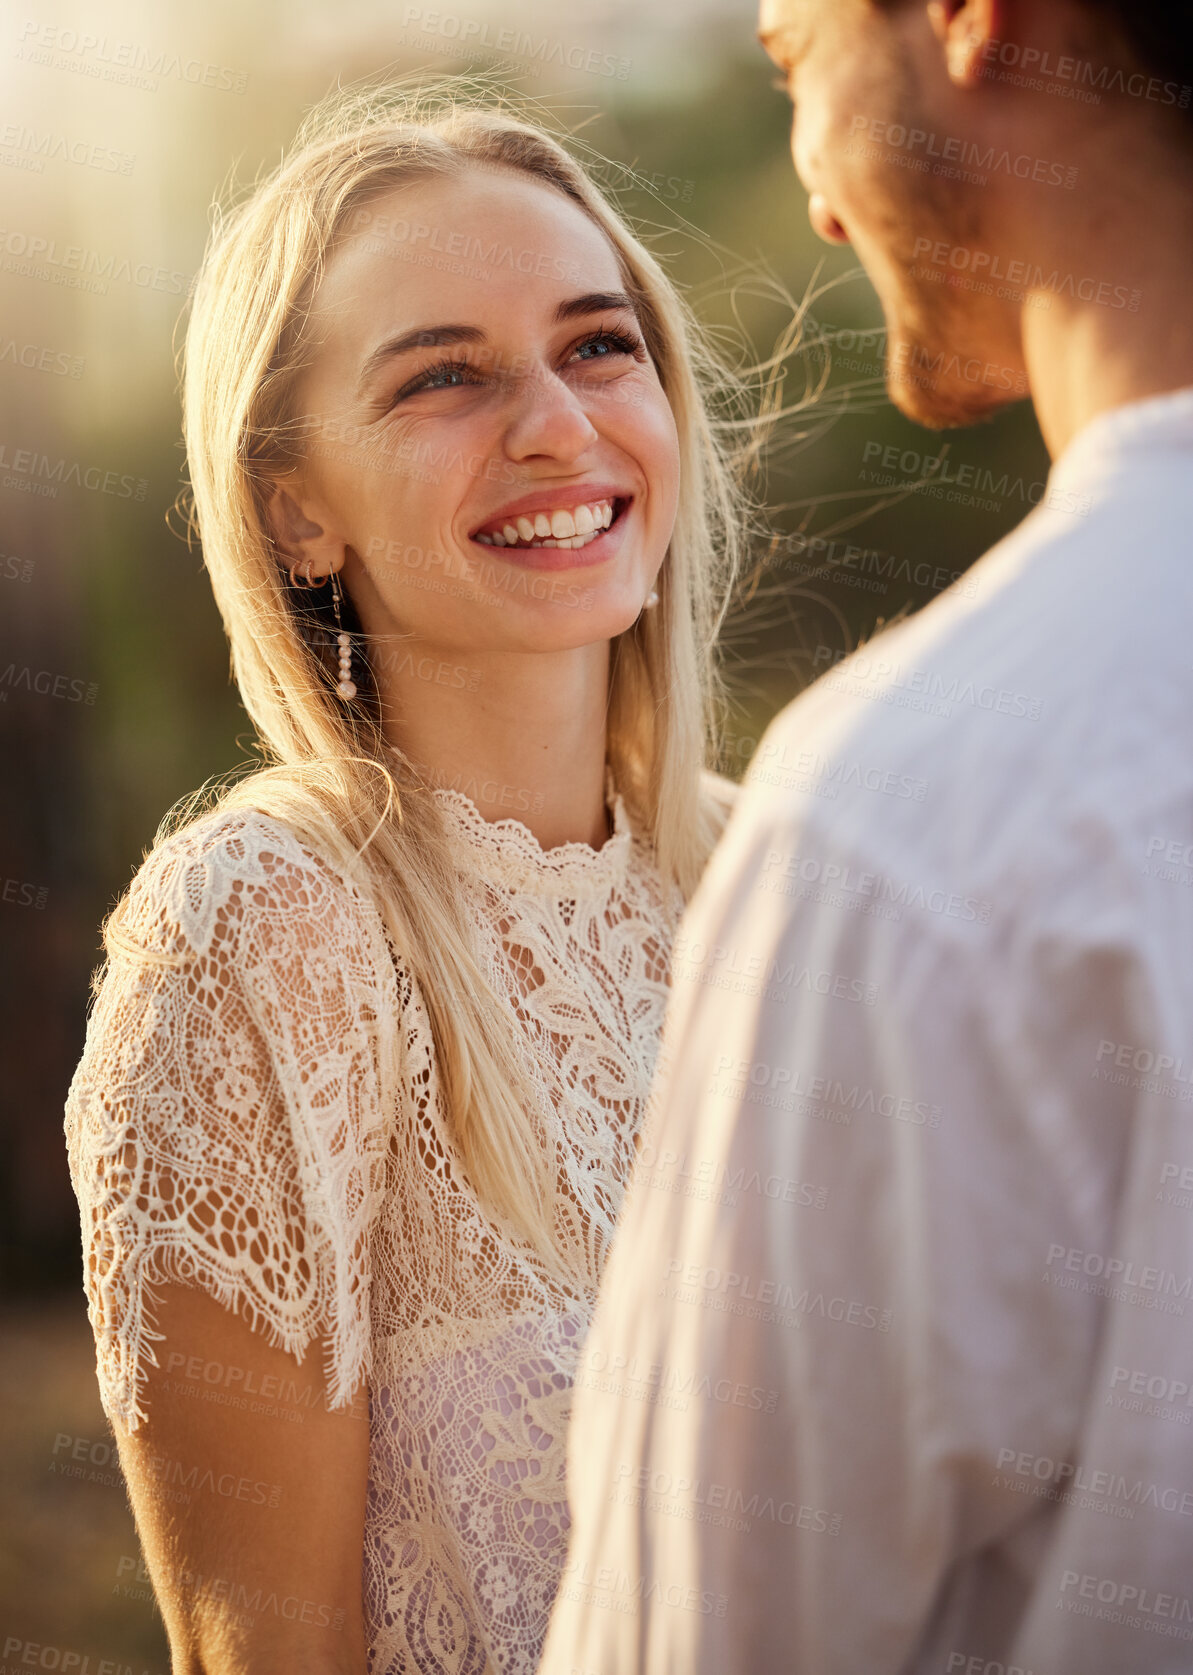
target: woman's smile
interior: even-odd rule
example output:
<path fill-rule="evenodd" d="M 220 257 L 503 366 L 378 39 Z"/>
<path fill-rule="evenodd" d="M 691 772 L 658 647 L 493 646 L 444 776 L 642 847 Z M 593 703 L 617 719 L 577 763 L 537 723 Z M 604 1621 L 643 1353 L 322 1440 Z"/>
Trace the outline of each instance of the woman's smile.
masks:
<path fill-rule="evenodd" d="M 377 197 L 370 214 L 411 217 L 550 258 L 533 275 L 399 266 L 393 245 L 353 232 L 336 244 L 312 303 L 311 348 L 295 390 L 295 402 L 310 420 L 344 429 L 330 449 L 311 449 L 287 482 L 301 536 L 320 573 L 340 565 L 364 635 L 378 646 L 414 640 L 479 670 L 498 660 L 508 688 L 511 656 L 572 653 L 597 672 L 614 640 L 634 627 L 665 563 L 676 520 L 680 472 L 676 418 L 650 350 L 658 331 L 601 226 L 568 198 L 514 172 L 488 170 L 415 181 Z M 375 558 L 398 544 L 405 549 L 456 554 L 470 576 L 467 588 L 428 590 L 408 586 L 406 569 Z M 382 709 L 409 722 L 419 711 L 376 658 Z M 583 604 L 577 588 L 526 588 L 525 573 L 583 572 Z"/>
<path fill-rule="evenodd" d="M 469 539 L 476 543 L 497 549 L 501 557 L 516 564 L 537 569 L 554 570 L 594 565 L 610 560 L 621 546 L 634 496 L 614 493 L 600 484 L 542 491 L 513 503 L 489 518 Z"/>

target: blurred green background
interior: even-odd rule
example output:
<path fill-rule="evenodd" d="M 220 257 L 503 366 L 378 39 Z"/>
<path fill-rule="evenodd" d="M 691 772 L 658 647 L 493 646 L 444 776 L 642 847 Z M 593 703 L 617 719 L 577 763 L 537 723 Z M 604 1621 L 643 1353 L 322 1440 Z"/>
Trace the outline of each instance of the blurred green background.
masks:
<path fill-rule="evenodd" d="M 209 202 L 230 173 L 243 180 L 276 161 L 306 108 L 336 85 L 381 75 L 491 68 L 611 161 L 603 177 L 736 359 L 769 355 L 796 302 L 805 308 L 804 339 L 790 359 L 785 396 L 803 409 L 783 425 L 765 486 L 776 528 L 788 537 L 734 614 L 725 641 L 736 704 L 725 762 L 739 774 L 769 717 L 813 677 L 816 647 L 847 650 L 897 614 L 921 607 L 958 573 L 1026 513 L 1048 467 L 1030 412 L 1018 406 L 979 433 L 931 436 L 900 418 L 882 396 L 880 310 L 851 253 L 815 241 L 787 150 L 788 106 L 754 37 L 754 8 L 744 0 L 583 0 L 564 11 L 537 0 L 469 0 L 456 11 L 367 0 L 183 6 L 95 0 L 6 13 L 0 25 L 0 389 L 0 733 L 5 757 L 0 911 L 6 1106 L 0 1160 L 4 1527 L 0 1569 L 0 1663 L 31 1642 L 155 1672 L 169 1663 L 94 1386 L 92 1345 L 82 1302 L 77 1214 L 65 1166 L 61 1104 L 82 1043 L 90 974 L 99 957 L 99 925 L 174 800 L 244 760 L 251 731 L 228 680 L 226 649 L 197 551 L 187 549 L 172 508 L 183 481 L 175 365 L 185 293 L 206 241 Z M 992 491 L 967 508 L 914 487 L 944 450 L 950 467 L 988 466 Z M 96 290 L 78 286 L 76 246 L 110 275 Z M 874 455 L 894 444 L 899 468 L 875 482 Z M 849 542 L 881 556 L 837 567 Z"/>

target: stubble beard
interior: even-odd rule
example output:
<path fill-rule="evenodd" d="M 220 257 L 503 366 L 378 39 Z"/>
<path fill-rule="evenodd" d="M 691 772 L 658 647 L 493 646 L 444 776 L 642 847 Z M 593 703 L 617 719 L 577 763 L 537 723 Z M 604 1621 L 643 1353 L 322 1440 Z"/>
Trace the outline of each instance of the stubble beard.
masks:
<path fill-rule="evenodd" d="M 1006 324 L 1003 308 L 993 299 L 949 285 L 949 268 L 936 269 L 916 257 L 925 240 L 951 248 L 985 248 L 990 239 L 981 187 L 889 167 L 878 185 L 885 200 L 875 239 L 873 276 L 879 291 L 887 326 L 886 388 L 889 399 L 907 417 L 933 430 L 969 426 L 987 420 L 1018 396 L 1001 384 Z M 897 90 L 892 118 L 907 129 L 932 126 L 920 108 L 915 75 L 908 60 L 900 58 L 890 67 Z M 992 364 L 997 385 L 983 381 L 982 372 Z"/>

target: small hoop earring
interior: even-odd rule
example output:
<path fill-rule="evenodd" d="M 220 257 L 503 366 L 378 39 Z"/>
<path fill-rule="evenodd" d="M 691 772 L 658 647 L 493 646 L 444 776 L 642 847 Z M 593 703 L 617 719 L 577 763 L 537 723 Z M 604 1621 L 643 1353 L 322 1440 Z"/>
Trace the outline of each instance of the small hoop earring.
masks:
<path fill-rule="evenodd" d="M 313 590 L 318 590 L 326 585 L 329 578 L 326 573 L 317 581 L 313 580 L 311 572 L 314 560 L 309 557 L 305 559 L 296 560 L 289 568 L 289 576 L 292 587 Z M 296 574 L 300 567 L 304 568 L 301 580 Z"/>
<path fill-rule="evenodd" d="M 337 630 L 339 676 L 336 688 L 337 695 L 347 703 L 357 696 L 357 687 L 351 677 L 351 660 L 352 654 L 351 635 L 343 628 L 341 612 L 342 591 L 337 571 L 330 574 L 332 589 L 332 601 Z"/>

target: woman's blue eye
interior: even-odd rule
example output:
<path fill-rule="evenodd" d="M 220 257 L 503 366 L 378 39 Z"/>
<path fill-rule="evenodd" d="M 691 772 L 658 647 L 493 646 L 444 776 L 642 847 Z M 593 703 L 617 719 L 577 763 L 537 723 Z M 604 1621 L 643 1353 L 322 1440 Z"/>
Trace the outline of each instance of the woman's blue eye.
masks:
<path fill-rule="evenodd" d="M 432 375 L 427 381 L 427 386 L 432 386 L 441 381 L 458 380 L 463 381 L 463 369 L 457 366 L 442 368 L 438 373 Z"/>
<path fill-rule="evenodd" d="M 429 368 L 395 393 L 390 402 L 391 408 L 406 397 L 428 389 L 453 387 L 458 383 L 468 383 L 474 381 L 467 376 L 472 370 L 467 362 L 448 361 Z M 441 381 L 451 379 L 451 383 Z"/>
<path fill-rule="evenodd" d="M 603 333 L 578 346 L 577 353 L 587 349 L 603 351 L 598 355 L 589 358 L 607 358 L 609 351 L 627 354 L 635 352 L 638 347 L 637 340 L 621 334 Z"/>
<path fill-rule="evenodd" d="M 458 387 L 477 383 L 479 379 L 471 363 L 460 361 L 448 361 L 429 368 L 396 392 L 390 403 L 391 408 L 406 397 L 428 390 Z M 613 353 L 643 358 L 644 350 L 640 340 L 627 334 L 600 332 L 577 346 L 573 353 L 580 358 L 605 359 Z M 597 351 L 591 355 L 583 354 L 587 350 Z"/>

